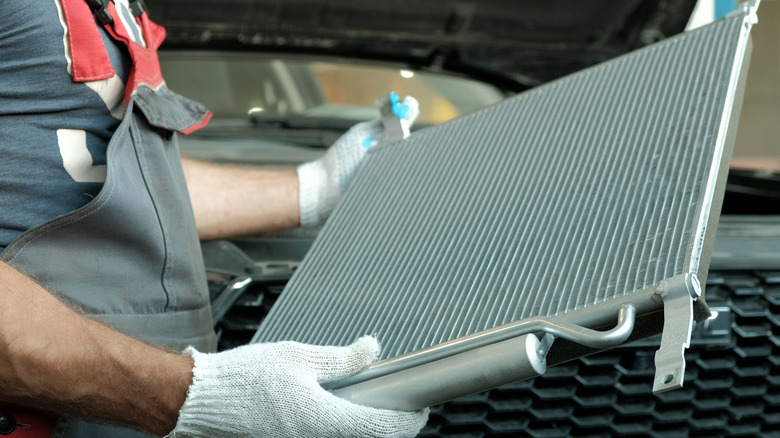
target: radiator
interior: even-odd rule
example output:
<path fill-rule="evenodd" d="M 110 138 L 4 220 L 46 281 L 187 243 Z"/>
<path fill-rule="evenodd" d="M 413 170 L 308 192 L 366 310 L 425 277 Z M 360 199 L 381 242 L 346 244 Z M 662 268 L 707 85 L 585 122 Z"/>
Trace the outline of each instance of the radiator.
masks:
<path fill-rule="evenodd" d="M 349 189 L 253 339 L 257 342 L 288 340 L 317 344 L 346 345 L 365 333 L 377 335 L 383 345 L 381 360 L 354 378 L 327 386 L 336 389 L 387 378 L 438 362 L 452 368 L 451 361 L 478 349 L 531 334 L 530 359 L 543 362 L 530 367 L 530 375 L 544 373 L 547 352 L 554 351 L 560 338 L 598 351 L 634 338 L 664 332 L 656 358 L 655 391 L 681 387 L 684 370 L 683 355 L 694 319 L 708 316 L 700 285 L 706 278 L 742 96 L 757 2 L 750 2 L 726 18 L 519 94 L 491 107 L 416 132 L 404 140 L 371 150 Z M 575 348 L 557 348 L 555 364 L 586 353 Z M 380 402 L 380 407 L 413 408 L 417 406 Z M 484 360 L 493 365 L 503 360 L 491 355 Z M 595 342 L 601 329 L 606 342 Z"/>

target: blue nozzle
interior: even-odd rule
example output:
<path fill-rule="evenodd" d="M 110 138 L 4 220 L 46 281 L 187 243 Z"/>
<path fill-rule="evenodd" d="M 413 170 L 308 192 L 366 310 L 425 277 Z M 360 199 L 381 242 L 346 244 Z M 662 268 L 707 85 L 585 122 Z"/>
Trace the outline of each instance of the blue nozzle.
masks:
<path fill-rule="evenodd" d="M 409 106 L 404 104 L 400 104 L 400 98 L 396 92 L 391 92 L 389 96 L 391 104 L 391 109 L 393 113 L 397 116 L 402 119 L 408 119 Z"/>

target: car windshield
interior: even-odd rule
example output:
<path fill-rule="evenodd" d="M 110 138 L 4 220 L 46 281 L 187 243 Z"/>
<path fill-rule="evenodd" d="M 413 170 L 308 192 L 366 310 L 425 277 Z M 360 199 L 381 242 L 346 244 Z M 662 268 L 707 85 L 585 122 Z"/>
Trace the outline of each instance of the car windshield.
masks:
<path fill-rule="evenodd" d="M 343 128 L 354 122 L 376 118 L 379 114 L 374 103 L 377 98 L 395 90 L 402 98 L 408 94 L 419 100 L 421 111 L 417 125 L 437 124 L 494 103 L 504 98 L 506 94 L 491 85 L 464 78 L 375 65 L 362 65 L 348 63 L 276 58 L 256 55 L 209 52 L 163 52 L 160 57 L 167 84 L 173 90 L 206 105 L 213 113 L 212 128 L 231 126 L 251 126 L 263 121 L 276 122 L 306 119 L 310 121 L 307 127 L 325 127 Z M 319 119 L 327 122 L 320 126 L 315 121 Z"/>

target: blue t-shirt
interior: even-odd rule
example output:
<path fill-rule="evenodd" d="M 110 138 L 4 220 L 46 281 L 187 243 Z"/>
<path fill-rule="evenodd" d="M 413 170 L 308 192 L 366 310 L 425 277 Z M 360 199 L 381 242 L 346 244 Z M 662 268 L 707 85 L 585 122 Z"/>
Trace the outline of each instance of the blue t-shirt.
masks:
<path fill-rule="evenodd" d="M 106 147 L 122 116 L 123 110 L 124 86 L 131 63 L 125 45 L 116 42 L 101 28 L 101 36 L 117 75 L 113 78 L 89 83 L 74 83 L 70 71 L 69 46 L 59 0 L 0 0 L 0 251 L 6 247 L 23 232 L 87 204 L 101 189 L 105 179 Z"/>

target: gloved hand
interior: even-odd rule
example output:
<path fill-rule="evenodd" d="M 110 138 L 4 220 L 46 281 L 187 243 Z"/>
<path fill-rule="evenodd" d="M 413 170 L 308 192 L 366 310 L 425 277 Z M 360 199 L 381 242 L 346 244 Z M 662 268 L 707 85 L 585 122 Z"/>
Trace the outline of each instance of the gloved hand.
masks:
<path fill-rule="evenodd" d="M 180 411 L 177 426 L 169 437 L 333 437 L 411 437 L 416 435 L 427 421 L 428 409 L 418 412 L 404 412 L 370 408 L 354 404 L 323 390 L 317 381 L 334 380 L 352 375 L 376 359 L 379 353 L 378 341 L 372 337 L 362 337 L 348 347 L 322 347 L 290 342 L 254 344 L 215 354 L 202 354 L 191 348 L 186 351 L 194 358 L 193 381 L 184 404 Z"/>
<path fill-rule="evenodd" d="M 302 226 L 311 226 L 323 224 L 335 207 L 354 175 L 367 150 L 382 139 L 387 119 L 377 119 L 372 121 L 360 123 L 354 126 L 335 142 L 321 159 L 302 164 L 297 170 L 299 181 L 299 203 L 300 221 Z M 410 128 L 419 113 L 417 100 L 408 96 L 401 102 L 397 101 L 397 95 L 393 94 L 396 101 L 391 101 L 394 116 L 404 120 Z"/>

